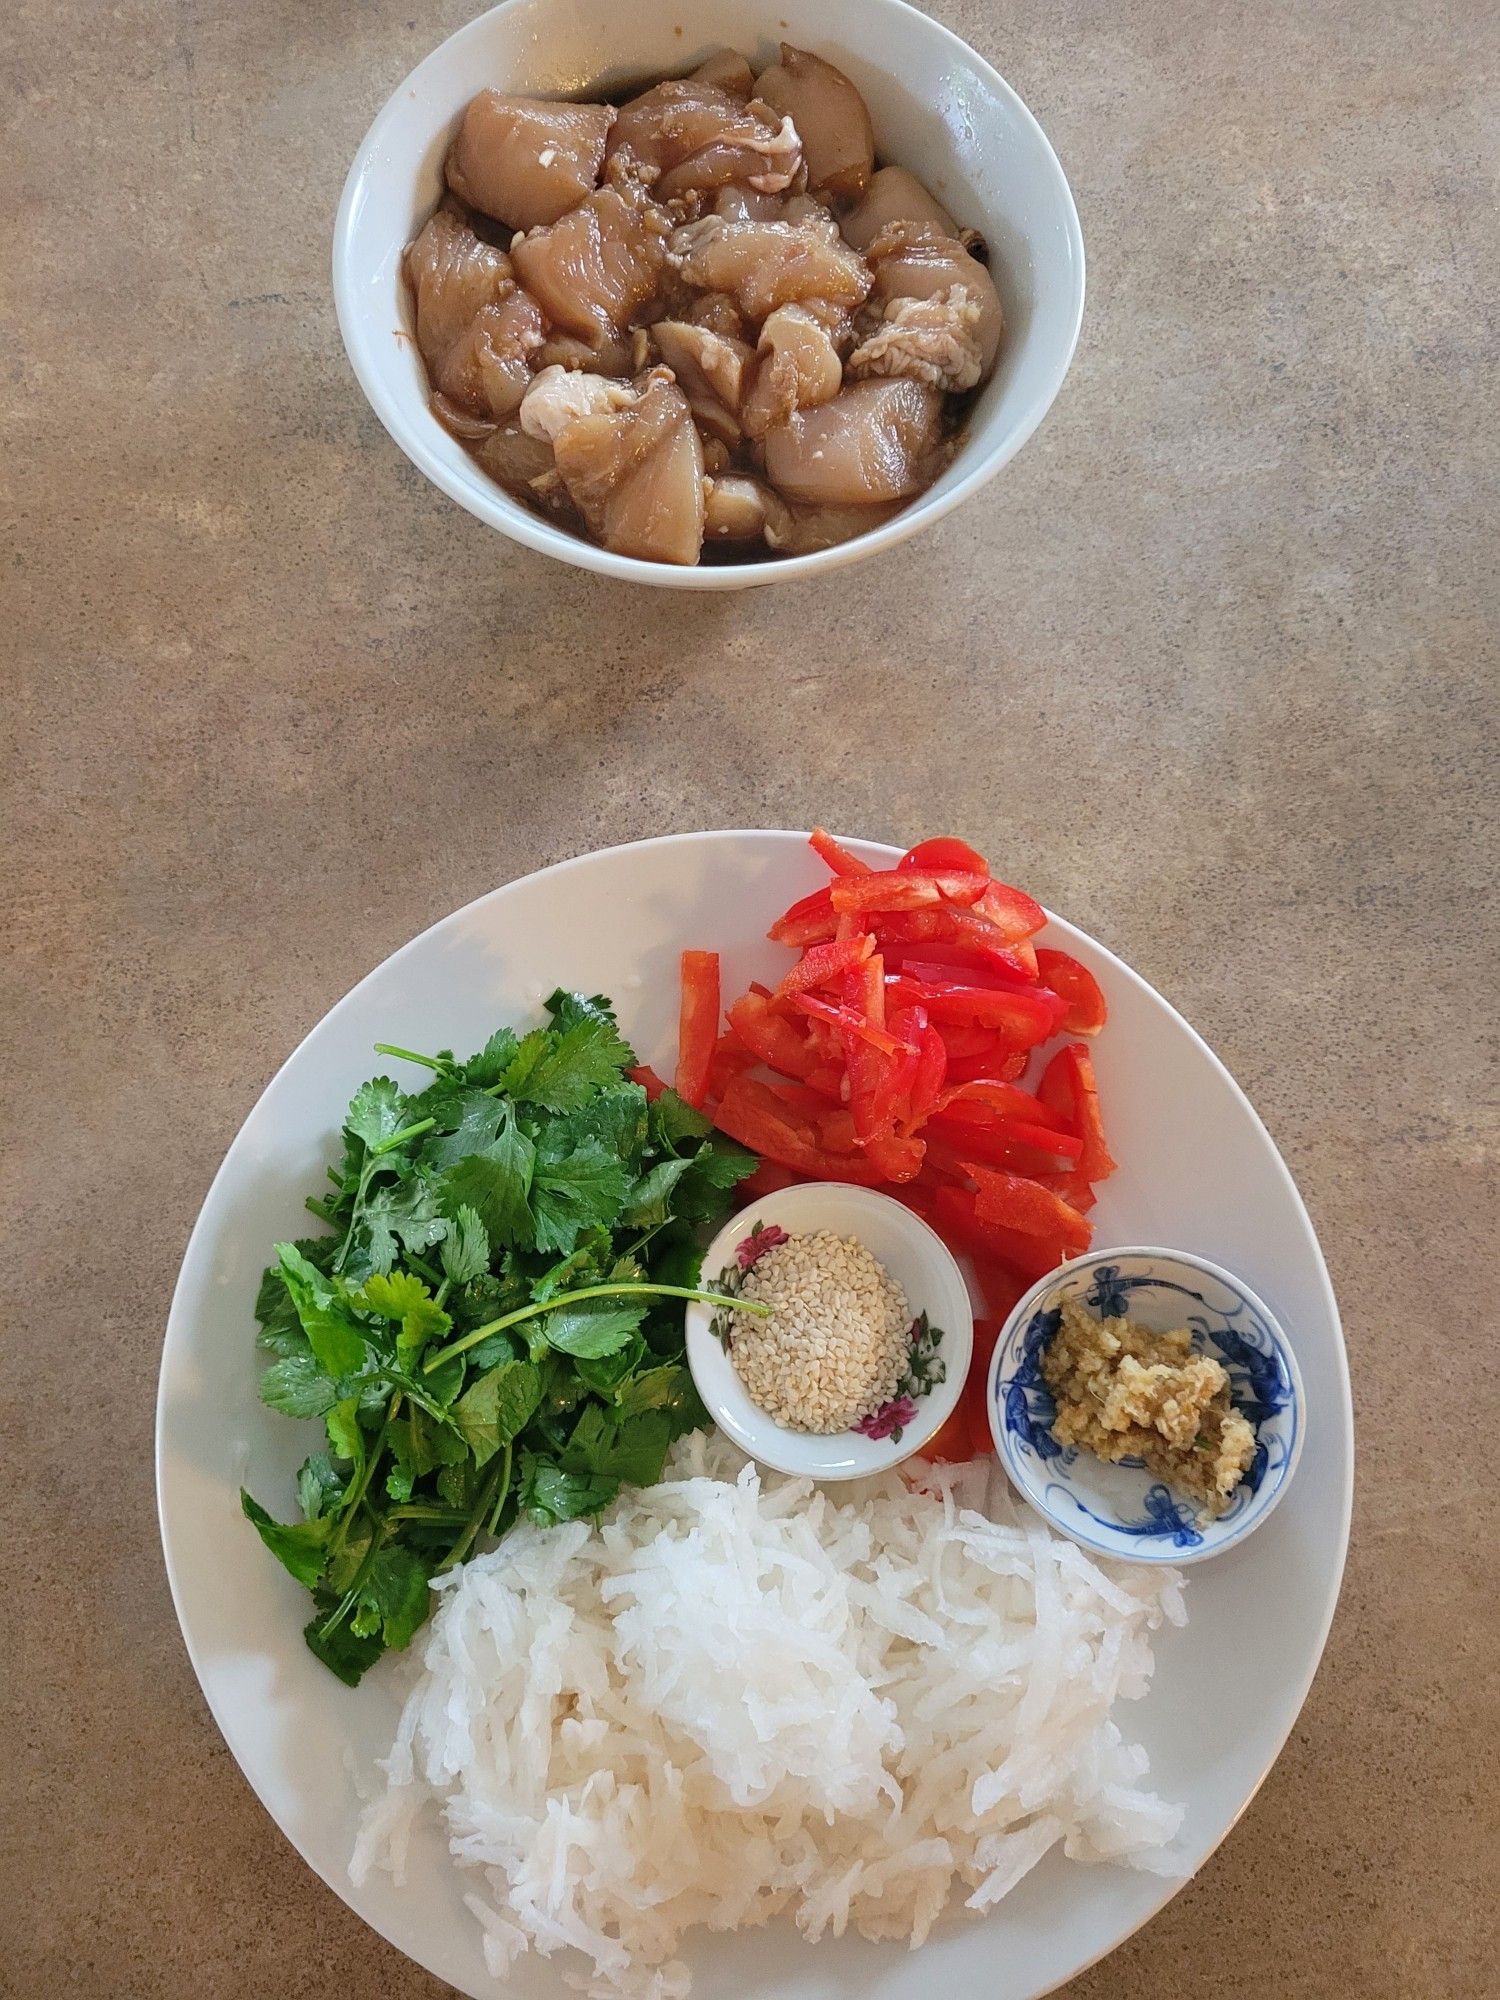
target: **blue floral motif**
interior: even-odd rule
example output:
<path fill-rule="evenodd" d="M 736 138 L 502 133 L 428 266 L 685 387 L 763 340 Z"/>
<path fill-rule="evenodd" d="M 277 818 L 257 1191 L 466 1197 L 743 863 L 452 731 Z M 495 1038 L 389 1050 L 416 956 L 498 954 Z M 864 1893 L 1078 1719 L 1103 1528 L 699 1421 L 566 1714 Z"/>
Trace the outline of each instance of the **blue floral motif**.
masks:
<path fill-rule="evenodd" d="M 1042 1460 L 1064 1457 L 1064 1448 L 1051 1433 L 1057 1413 L 1055 1400 L 1041 1373 L 1041 1356 L 1062 1325 L 1060 1308 L 1042 1308 L 1033 1315 L 1022 1336 L 1019 1361 L 1005 1390 L 1005 1420 L 1007 1429 Z"/>
<path fill-rule="evenodd" d="M 1110 1318 L 1127 1316 L 1130 1292 L 1137 1287 L 1140 1281 L 1123 1278 L 1117 1266 L 1103 1264 L 1095 1268 L 1092 1284 L 1084 1299 L 1085 1306 L 1099 1317 Z"/>
<path fill-rule="evenodd" d="M 1164 1484 L 1156 1483 L 1148 1488 L 1143 1498 L 1146 1519 L 1136 1522 L 1098 1515 L 1078 1501 L 1079 1509 L 1094 1519 L 1122 1534 L 1139 1537 L 1170 1536 L 1173 1547 L 1186 1548 L 1200 1546 L 1204 1538 L 1191 1515 L 1177 1502 Z"/>

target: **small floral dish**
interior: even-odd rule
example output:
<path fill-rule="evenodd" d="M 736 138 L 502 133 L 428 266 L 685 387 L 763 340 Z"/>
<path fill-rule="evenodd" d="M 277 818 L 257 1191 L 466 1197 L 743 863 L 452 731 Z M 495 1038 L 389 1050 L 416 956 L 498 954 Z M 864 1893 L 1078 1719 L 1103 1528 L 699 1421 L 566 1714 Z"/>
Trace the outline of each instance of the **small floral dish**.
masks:
<path fill-rule="evenodd" d="M 1159 1248 L 1100 1249 L 1046 1274 L 1014 1308 L 995 1347 L 988 1384 L 990 1428 L 1003 1465 L 1025 1499 L 1051 1525 L 1094 1551 L 1134 1562 L 1188 1564 L 1216 1554 L 1241 1542 L 1268 1517 L 1289 1484 L 1300 1454 L 1305 1426 L 1304 1392 L 1297 1362 L 1281 1326 L 1256 1294 L 1221 1267 L 1185 1252 Z M 1157 1332 L 1187 1327 L 1196 1350 L 1219 1359 L 1229 1376 L 1231 1402 L 1256 1430 L 1256 1453 L 1222 1514 L 1209 1518 L 1136 1461 L 1107 1464 L 1087 1450 L 1060 1444 L 1052 1433 L 1057 1407 L 1041 1371 L 1042 1354 L 1059 1329 L 1062 1304 L 1070 1299 L 1098 1318 L 1127 1317 Z"/>
<path fill-rule="evenodd" d="M 742 1209 L 720 1232 L 704 1255 L 703 1284 L 736 1296 L 759 1258 L 790 1236 L 808 1236 L 824 1231 L 859 1242 L 902 1289 L 911 1309 L 910 1360 L 896 1394 L 855 1429 L 819 1435 L 783 1426 L 751 1399 L 734 1365 L 729 1311 L 696 1301 L 686 1308 L 687 1358 L 700 1396 L 722 1430 L 757 1461 L 775 1470 L 834 1482 L 868 1476 L 896 1466 L 932 1438 L 956 1406 L 970 1364 L 973 1340 L 972 1306 L 962 1274 L 949 1249 L 924 1221 L 894 1198 L 844 1182 L 798 1185 L 766 1196 Z"/>

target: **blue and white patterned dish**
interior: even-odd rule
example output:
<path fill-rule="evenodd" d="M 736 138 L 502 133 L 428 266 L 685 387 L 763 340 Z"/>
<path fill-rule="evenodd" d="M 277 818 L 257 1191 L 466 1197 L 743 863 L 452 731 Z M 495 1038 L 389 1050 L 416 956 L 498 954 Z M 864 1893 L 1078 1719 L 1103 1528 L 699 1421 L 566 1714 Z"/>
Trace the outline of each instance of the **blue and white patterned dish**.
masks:
<path fill-rule="evenodd" d="M 1224 1269 L 1189 1253 L 1159 1248 L 1101 1249 L 1058 1268 L 1038 1282 L 1011 1313 L 993 1353 L 988 1385 L 989 1425 L 1003 1465 L 1025 1499 L 1053 1526 L 1094 1551 L 1136 1562 L 1191 1564 L 1238 1544 L 1266 1519 L 1286 1489 L 1300 1454 L 1305 1426 L 1303 1390 L 1296 1359 L 1278 1322 L 1255 1293 Z M 1193 1333 L 1195 1347 L 1220 1359 L 1230 1376 L 1232 1401 L 1256 1429 L 1256 1456 L 1223 1515 L 1208 1521 L 1138 1464 L 1110 1465 L 1075 1447 L 1062 1447 L 1050 1433 L 1056 1407 L 1041 1373 L 1041 1356 L 1059 1326 L 1061 1305 L 1070 1298 L 1099 1317 L 1128 1316 L 1160 1332 L 1185 1326 Z"/>

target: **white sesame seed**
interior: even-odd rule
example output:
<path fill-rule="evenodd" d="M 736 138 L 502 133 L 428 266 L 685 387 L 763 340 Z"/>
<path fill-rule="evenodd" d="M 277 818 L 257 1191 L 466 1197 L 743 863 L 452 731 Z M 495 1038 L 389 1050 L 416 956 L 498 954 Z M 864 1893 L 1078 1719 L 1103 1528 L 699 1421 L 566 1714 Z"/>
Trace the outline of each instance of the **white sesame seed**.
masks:
<path fill-rule="evenodd" d="M 761 1253 L 746 1275 L 740 1296 L 773 1307 L 768 1319 L 737 1312 L 732 1318 L 730 1356 L 748 1394 L 768 1415 L 791 1429 L 828 1436 L 851 1428 L 894 1396 L 908 1363 L 911 1316 L 905 1295 L 886 1270 L 858 1240 L 824 1231 L 788 1239 Z"/>

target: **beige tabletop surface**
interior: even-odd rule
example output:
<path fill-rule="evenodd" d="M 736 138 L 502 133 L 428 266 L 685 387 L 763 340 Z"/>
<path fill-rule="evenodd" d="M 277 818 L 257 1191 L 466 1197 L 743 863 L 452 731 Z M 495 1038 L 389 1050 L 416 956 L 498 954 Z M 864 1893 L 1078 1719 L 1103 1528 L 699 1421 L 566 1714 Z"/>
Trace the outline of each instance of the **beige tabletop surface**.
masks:
<path fill-rule="evenodd" d="M 1327 1656 L 1280 1763 L 1219 1853 L 1144 1932 L 1066 1990 L 1079 1999 L 1460 2000 L 1500 1991 L 1490 1865 L 1498 1860 L 1495 1517 L 1497 534 L 1496 11 L 1477 0 L 1057 0 L 942 0 L 935 10 L 995 62 L 1040 116 L 1072 177 L 1090 255 L 1090 300 L 1073 372 L 1046 426 L 999 479 L 937 528 L 868 565 L 761 593 L 695 598 L 612 584 L 517 549 L 443 499 L 388 442 L 345 366 L 328 291 L 328 240 L 341 180 L 367 122 L 406 69 L 473 10 L 456 0 L 16 0 L 4 26 L 0 630 L 5 676 L 5 1332 L 0 1991 L 29 1999 L 434 1996 L 444 1989 L 379 1940 L 306 1868 L 251 1794 L 207 1714 L 174 1623 L 154 1522 L 150 1440 L 159 1340 L 183 1244 L 223 1149 L 284 1054 L 354 980 L 417 930 L 492 885 L 587 847 L 675 829 L 812 822 L 885 839 L 959 832 L 1141 970 L 1209 1038 L 1265 1116 L 1308 1200 L 1344 1311 L 1360 1445 L 1353 1545 Z"/>

